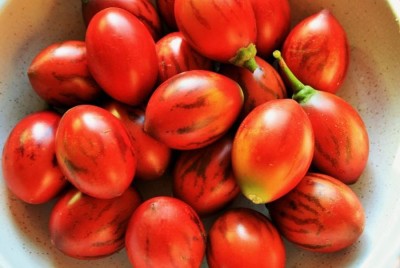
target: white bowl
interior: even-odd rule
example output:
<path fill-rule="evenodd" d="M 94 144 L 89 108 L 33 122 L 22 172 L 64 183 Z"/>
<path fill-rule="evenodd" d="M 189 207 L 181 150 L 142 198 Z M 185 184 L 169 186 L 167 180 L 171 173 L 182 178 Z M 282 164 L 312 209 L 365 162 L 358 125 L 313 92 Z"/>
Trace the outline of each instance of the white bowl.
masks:
<path fill-rule="evenodd" d="M 351 186 L 360 197 L 366 211 L 366 229 L 359 241 L 348 249 L 332 254 L 319 254 L 303 251 L 287 243 L 288 254 L 287 267 L 400 267 L 400 158 L 400 86 L 400 35 L 399 30 L 400 4 L 398 0 L 379 1 L 349 0 L 291 0 L 293 23 L 323 8 L 329 8 L 342 24 L 349 36 L 351 59 L 349 71 L 345 82 L 338 94 L 342 96 L 358 109 L 368 128 L 370 139 L 370 156 L 367 168 L 359 182 Z M 26 71 L 32 59 L 40 50 L 54 42 L 70 39 L 84 39 L 84 29 L 79 0 L 0 0 L 0 143 L 1 149 L 12 127 L 25 115 L 44 108 L 44 104 L 31 88 L 27 78 Z M 47 228 L 48 218 L 51 205 L 28 205 L 16 199 L 7 189 L 2 178 L 0 180 L 0 267 L 29 267 L 33 268 L 60 267 L 130 267 L 125 250 L 101 260 L 83 261 L 73 259 L 62 254 L 51 245 Z M 245 200 L 238 200 L 234 205 L 252 206 Z M 146 194 L 153 195 L 151 188 Z M 264 207 L 255 208 L 264 211 Z"/>

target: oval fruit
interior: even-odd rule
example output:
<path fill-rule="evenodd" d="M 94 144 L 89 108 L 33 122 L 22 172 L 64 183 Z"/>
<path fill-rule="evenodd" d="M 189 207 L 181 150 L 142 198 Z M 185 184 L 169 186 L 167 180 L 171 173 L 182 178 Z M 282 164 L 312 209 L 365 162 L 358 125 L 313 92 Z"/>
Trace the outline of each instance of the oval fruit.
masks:
<path fill-rule="evenodd" d="M 332 177 L 323 174 L 315 173 L 308 173 L 293 190 L 281 198 L 267 205 L 272 220 L 284 237 L 301 248 L 311 251 L 328 253 L 329 252 L 335 252 L 345 248 L 355 243 L 359 238 L 363 232 L 365 221 L 365 214 L 361 203 L 356 194 L 347 185 Z"/>
<path fill-rule="evenodd" d="M 132 105 L 137 105 L 142 103 L 150 94 L 157 80 L 157 63 L 158 65 L 154 41 L 149 32 L 141 21 L 135 16 L 122 8 L 111 7 L 102 10 L 95 14 L 87 27 L 85 39 L 87 50 L 87 58 L 89 69 L 94 78 L 107 94 L 113 98 L 121 102 Z"/>
<path fill-rule="evenodd" d="M 233 124 L 241 111 L 243 103 L 243 93 L 239 85 L 234 81 L 220 74 L 214 72 L 202 70 L 192 70 L 177 75 L 169 79 L 163 83 L 154 91 L 147 104 L 145 115 L 144 130 L 152 136 L 159 140 L 171 148 L 184 150 L 201 148 L 215 141 L 224 135 Z"/>
<path fill-rule="evenodd" d="M 27 72 L 30 83 L 35 92 L 44 100 L 50 104 L 59 107 L 71 107 L 75 105 L 86 103 L 92 103 L 102 96 L 103 92 L 97 84 L 90 73 L 87 62 L 86 43 L 81 41 L 70 40 L 50 45 L 39 52 L 32 61 Z"/>
<path fill-rule="evenodd" d="M 173 32 L 166 35 L 162 38 L 156 43 L 156 49 L 158 58 L 159 82 L 163 82 L 169 78 L 179 73 L 190 70 L 211 70 L 213 66 L 211 60 L 201 55 L 191 47 L 180 32 Z"/>
<path fill-rule="evenodd" d="M 175 198 L 164 196 L 158 196 L 147 200 L 138 207 L 133 214 L 130 220 L 126 235 L 126 248 L 130 262 L 135 267 L 155 267 L 199 268 L 205 254 L 206 240 L 206 234 L 202 222 L 194 210 L 187 204 Z"/>
<path fill-rule="evenodd" d="M 304 84 L 296 78 L 288 67 L 278 51 L 274 53 L 287 79 L 291 84 L 294 93 L 292 98 L 300 104 L 310 120 L 313 128 L 315 140 L 315 148 L 313 160 L 313 164 L 319 171 L 332 176 L 347 184 L 355 183 L 359 179 L 367 164 L 369 153 L 369 139 L 366 127 L 361 117 L 353 107 L 343 99 L 336 95 L 331 93 L 318 90 Z"/>
<path fill-rule="evenodd" d="M 257 35 L 257 30 L 255 16 L 250 1 L 244 0 L 215 0 L 211 1 L 197 0 L 175 0 L 175 5 L 174 9 L 176 22 L 179 30 L 194 49 L 204 56 L 216 61 L 233 64 L 245 67 L 252 71 L 257 67 L 254 58 L 256 51 L 255 43 Z"/>
<path fill-rule="evenodd" d="M 234 208 L 226 211 L 216 219 L 209 231 L 207 250 L 207 261 L 210 268 L 214 268 L 227 267 L 234 268 L 253 267 L 268 268 L 272 267 L 277 268 L 285 268 L 286 254 L 284 245 L 279 233 L 266 216 L 257 211 L 247 208 Z"/>
<path fill-rule="evenodd" d="M 140 196 L 134 188 L 129 187 L 121 196 L 110 199 L 97 199 L 84 194 L 73 187 L 63 195 L 56 203 L 51 212 L 49 224 L 50 238 L 53 245 L 62 252 L 67 255 L 79 259 L 98 259 L 112 254 L 118 251 L 124 247 L 124 239 L 129 220 L 132 214 L 141 202 Z"/>
<path fill-rule="evenodd" d="M 173 173 L 173 192 L 175 196 L 189 204 L 198 214 L 203 215 L 209 214 L 215 212 L 225 206 L 237 196 L 240 191 L 233 174 L 231 162 L 231 152 L 233 137 L 226 136 L 213 143 L 205 147 L 195 150 L 191 150 L 180 152 L 175 163 Z"/>
<path fill-rule="evenodd" d="M 284 41 L 290 29 L 291 15 L 290 5 L 288 0 L 281 0 L 277 1 L 273 0 L 251 0 L 255 16 L 257 28 L 257 39 L 256 41 L 257 53 L 260 57 L 269 58 L 274 50 L 279 48 Z"/>
<path fill-rule="evenodd" d="M 2 160 L 2 169 L 4 181 L 12 193 L 25 202 L 33 204 L 37 204 L 44 203 L 55 197 L 66 185 L 67 181 L 59 166 L 55 152 L 55 140 L 56 133 L 61 116 L 55 112 L 49 111 L 41 111 L 29 115 L 20 120 L 14 127 L 7 138 L 3 147 Z"/>
<path fill-rule="evenodd" d="M 333 93 L 337 92 L 342 84 L 347 73 L 349 62 L 349 51 L 347 37 L 345 31 L 337 19 L 327 10 L 325 9 L 306 18 L 295 26 L 290 32 L 285 40 L 282 50 L 282 54 L 291 70 L 302 82 L 320 90 Z"/>
<path fill-rule="evenodd" d="M 247 115 L 240 125 L 235 136 L 232 149 L 232 164 L 235 176 L 243 194 L 254 203 L 265 203 L 270 202 L 282 196 L 288 192 L 304 177 L 310 166 L 314 151 L 314 137 L 312 127 L 307 115 L 298 103 L 290 99 L 279 99 L 277 100 L 271 100 L 257 107 Z"/>
<path fill-rule="evenodd" d="M 112 198 L 121 195 L 130 185 L 135 175 L 137 160 L 128 132 L 120 120 L 104 109 L 91 105 L 78 105 L 68 110 L 62 117 L 57 130 L 55 147 L 57 159 L 61 169 L 68 180 L 77 188 L 81 191 L 91 196 L 99 198 Z"/>

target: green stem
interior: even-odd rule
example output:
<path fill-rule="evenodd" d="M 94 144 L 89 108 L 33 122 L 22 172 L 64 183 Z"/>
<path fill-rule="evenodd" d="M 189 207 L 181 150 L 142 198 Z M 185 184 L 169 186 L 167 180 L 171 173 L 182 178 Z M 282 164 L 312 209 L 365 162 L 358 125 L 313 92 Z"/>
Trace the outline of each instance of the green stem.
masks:
<path fill-rule="evenodd" d="M 276 49 L 273 53 L 273 57 L 278 60 L 278 63 L 284 74 L 289 82 L 294 93 L 292 98 L 298 102 L 301 103 L 306 103 L 310 97 L 316 93 L 317 93 L 317 90 L 308 85 L 304 85 L 293 73 L 287 65 L 282 56 L 280 51 Z"/>
<path fill-rule="evenodd" d="M 229 62 L 233 64 L 238 66 L 243 67 L 253 72 L 258 68 L 258 66 L 255 60 L 255 57 L 257 53 L 256 46 L 252 43 L 247 46 L 248 47 L 241 48 L 239 49 L 234 57 L 229 60 Z"/>

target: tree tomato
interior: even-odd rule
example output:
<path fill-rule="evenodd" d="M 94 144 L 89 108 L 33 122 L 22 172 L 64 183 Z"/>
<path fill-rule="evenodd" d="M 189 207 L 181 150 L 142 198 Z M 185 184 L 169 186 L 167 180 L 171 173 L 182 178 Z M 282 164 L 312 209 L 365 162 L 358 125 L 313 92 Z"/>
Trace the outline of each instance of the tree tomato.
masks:
<path fill-rule="evenodd" d="M 3 176 L 7 186 L 18 198 L 28 203 L 37 204 L 46 202 L 55 197 L 63 188 L 67 182 L 58 164 L 55 153 L 55 138 L 57 129 L 61 116 L 55 112 L 49 111 L 40 111 L 27 116 L 18 122 L 9 135 L 4 145 L 3 149 L 2 166 Z"/>
<path fill-rule="evenodd" d="M 122 8 L 111 7 L 102 10 L 96 13 L 88 25 L 85 38 L 87 49 L 87 58 L 89 69 L 94 78 L 108 95 L 117 100 L 127 104 L 134 105 L 142 103 L 150 94 L 157 80 L 158 72 L 158 64 L 154 41 L 149 32 L 141 21 L 135 16 Z"/>
<path fill-rule="evenodd" d="M 153 5 L 151 1 L 147 0 L 106 0 L 108 1 L 100 0 L 83 0 L 82 3 L 82 12 L 85 23 L 88 25 L 93 16 L 100 11 L 109 7 L 116 7 L 124 9 L 128 11 L 137 17 L 146 27 L 151 34 L 154 40 L 158 40 L 161 36 L 162 29 L 161 22 L 156 9 Z"/>
<path fill-rule="evenodd" d="M 303 83 L 297 79 L 288 67 L 278 51 L 273 53 L 277 56 L 280 65 L 292 86 L 294 92 L 293 99 L 299 102 L 307 114 L 309 118 L 313 128 L 315 139 L 315 150 L 313 160 L 313 164 L 319 171 L 332 176 L 348 184 L 354 183 L 359 179 L 367 164 L 369 153 L 369 139 L 366 127 L 361 117 L 358 113 L 351 105 L 341 98 L 331 93 L 317 90 Z"/>
<path fill-rule="evenodd" d="M 237 196 L 240 190 L 233 175 L 231 160 L 231 150 L 233 137 L 226 136 L 205 147 L 195 150 L 184 151 L 179 154 L 174 166 L 173 177 L 173 192 L 175 196 L 189 204 L 201 215 L 209 214 L 215 212 L 224 206 Z"/>
<path fill-rule="evenodd" d="M 229 62 L 236 65 L 245 67 L 252 71 L 257 67 L 253 57 L 256 55 L 255 41 L 256 43 L 257 32 L 255 16 L 250 1 L 246 0 L 215 0 L 211 1 L 197 0 L 175 0 L 175 4 L 174 9 L 177 26 L 191 46 L 204 56 L 217 61 L 227 63 Z"/>
<path fill-rule="evenodd" d="M 75 188 L 70 189 L 56 203 L 51 212 L 49 224 L 50 236 L 52 244 L 63 253 L 69 256 L 80 259 L 94 259 L 103 257 L 113 254 L 124 247 L 125 235 L 129 219 L 134 211 L 141 203 L 141 199 L 137 191 L 130 187 L 120 196 L 110 199 L 98 199 L 84 194 Z"/>
<path fill-rule="evenodd" d="M 137 161 L 134 149 L 131 142 L 130 137 L 122 122 L 106 110 L 96 106 L 90 105 L 78 105 L 68 110 L 61 118 L 56 134 L 56 155 L 60 166 L 67 179 L 78 189 L 88 195 L 99 198 L 112 198 L 120 195 L 128 188 L 132 181 L 135 174 Z"/>
<path fill-rule="evenodd" d="M 343 82 L 346 75 L 349 63 L 349 51 L 346 33 L 344 29 L 331 12 L 325 9 L 306 18 L 295 26 L 290 32 L 284 42 L 282 50 L 282 54 L 295 75 L 306 84 L 323 91 L 334 93 L 339 89 Z"/>
<path fill-rule="evenodd" d="M 203 224 L 194 210 L 188 205 L 182 201 L 172 197 L 162 196 L 158 196 L 147 200 L 140 205 L 135 211 L 130 219 L 126 235 L 126 248 L 130 262 L 135 267 L 154 267 L 199 268 L 205 254 L 206 240 L 206 236 Z"/>
<path fill-rule="evenodd" d="M 131 137 L 132 144 L 136 152 L 137 164 L 135 175 L 136 178 L 147 180 L 151 180 L 159 178 L 164 174 L 170 162 L 171 156 L 171 150 L 169 147 L 155 139 L 144 132 L 143 127 L 145 115 L 144 109 L 139 107 L 134 107 L 113 101 L 104 106 L 104 108 L 120 119 L 125 126 Z"/>
<path fill-rule="evenodd" d="M 302 248 L 312 251 L 319 252 L 334 252 L 340 250 L 349 246 L 356 242 L 362 233 L 365 225 L 365 214 L 361 203 L 356 194 L 346 185 L 334 178 L 323 174 L 313 173 L 308 173 L 293 190 L 281 198 L 271 203 L 267 204 L 271 218 L 284 237 Z"/>
<path fill-rule="evenodd" d="M 281 46 L 285 39 L 290 29 L 291 15 L 290 5 L 288 0 L 251 0 L 255 16 L 257 28 L 257 39 L 256 41 L 257 53 L 260 57 L 267 58 L 271 56 L 273 51 Z"/>
<path fill-rule="evenodd" d="M 210 268 L 222 268 L 227 267 L 234 268 L 253 267 L 268 268 L 272 267 L 277 268 L 281 268 L 285 267 L 286 257 L 285 247 L 278 231 L 268 219 L 268 218 L 259 212 L 248 208 L 234 208 L 224 212 L 221 216 L 218 217 L 209 230 L 207 249 L 207 261 Z"/>
<path fill-rule="evenodd" d="M 249 113 L 253 109 L 257 106 L 269 100 L 285 98 L 287 95 L 285 86 L 278 72 L 266 61 L 259 57 L 255 57 L 258 67 L 253 73 L 243 68 L 232 65 L 221 65 L 220 73 L 236 81 L 242 88 L 244 95 L 244 104 L 242 114 L 243 117 Z"/>
<path fill-rule="evenodd" d="M 33 60 L 30 65 L 27 72 L 31 86 L 40 97 L 47 102 L 52 105 L 60 107 L 71 107 L 75 105 L 92 102 L 94 102 L 104 93 L 90 74 L 87 63 L 86 48 L 85 42 L 71 40 L 53 44 L 45 48 L 38 53 Z"/>
<path fill-rule="evenodd" d="M 201 55 L 191 47 L 188 43 L 183 37 L 182 33 L 178 32 L 174 32 L 166 35 L 162 38 L 156 43 L 156 49 L 158 58 L 159 76 L 159 82 L 163 82 L 169 78 L 179 73 L 190 70 L 211 70 L 213 66 L 211 60 Z"/>
<path fill-rule="evenodd" d="M 233 124 L 241 111 L 243 103 L 243 93 L 239 85 L 231 79 L 215 72 L 202 70 L 192 70 L 174 76 L 164 82 L 154 91 L 147 104 L 145 115 L 144 130 L 152 136 L 164 143 L 171 148 L 184 150 L 201 148 L 215 141 L 226 133 Z"/>
<path fill-rule="evenodd" d="M 304 177 L 310 166 L 314 151 L 314 137 L 311 123 L 300 105 L 293 100 L 289 99 L 279 99 L 277 100 L 271 100 L 258 106 L 246 116 L 239 126 L 234 139 L 232 150 L 232 164 L 235 176 L 243 194 L 254 203 L 265 203 L 270 202 L 282 196 L 288 192 Z"/>

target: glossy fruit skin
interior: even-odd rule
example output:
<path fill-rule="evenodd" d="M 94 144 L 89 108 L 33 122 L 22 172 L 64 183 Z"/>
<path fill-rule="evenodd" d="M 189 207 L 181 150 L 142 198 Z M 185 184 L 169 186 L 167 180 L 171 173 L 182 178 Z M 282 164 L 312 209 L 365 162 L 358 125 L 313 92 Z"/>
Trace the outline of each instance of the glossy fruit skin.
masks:
<path fill-rule="evenodd" d="M 69 189 L 57 202 L 51 211 L 49 225 L 50 236 L 52 244 L 63 253 L 71 257 L 79 259 L 98 259 L 112 254 L 120 250 L 124 247 L 126 229 L 130 218 L 135 209 L 140 205 L 141 199 L 137 191 L 130 187 L 120 196 L 110 199 L 97 199 L 84 194 L 75 188 Z"/>
<path fill-rule="evenodd" d="M 55 135 L 61 116 L 55 112 L 49 111 L 40 111 L 29 115 L 21 119 L 14 127 L 7 138 L 4 145 L 2 155 L 2 167 L 3 177 L 8 189 L 20 199 L 31 204 L 42 204 L 54 198 L 65 186 L 67 182 L 59 167 L 55 153 Z"/>
<path fill-rule="evenodd" d="M 215 0 L 210 1 L 198 0 L 175 0 L 175 18 L 179 29 L 190 44 L 195 49 L 201 54 L 213 60 L 221 62 L 227 62 L 234 57 L 240 48 L 245 48 L 256 41 L 257 33 L 256 23 L 254 13 L 250 1 L 244 0 L 235 1 L 231 0 L 227 1 Z"/>
<path fill-rule="evenodd" d="M 124 9 L 128 11 L 137 17 L 146 27 L 152 36 L 155 41 L 161 37 L 162 33 L 162 29 L 161 22 L 156 9 L 150 1 L 146 0 L 106 0 L 108 1 L 100 0 L 87 0 L 82 2 L 82 14 L 86 25 L 88 25 L 93 16 L 98 12 L 109 7 L 116 7 Z"/>
<path fill-rule="evenodd" d="M 273 222 L 284 237 L 301 248 L 311 251 L 324 253 L 335 252 L 345 248 L 355 243 L 359 238 L 363 232 L 365 223 L 365 214 L 361 203 L 356 194 L 349 187 L 333 177 L 318 173 L 308 173 L 294 189 L 286 195 L 278 200 L 267 205 Z"/>
<path fill-rule="evenodd" d="M 157 59 L 154 41 L 146 28 L 138 18 L 129 12 L 120 8 L 111 7 L 100 11 L 93 17 L 87 28 L 85 40 L 87 47 L 87 57 L 89 69 L 95 79 L 105 92 L 113 98 L 121 102 L 132 105 L 137 105 L 142 103 L 150 94 L 157 80 Z"/>
<path fill-rule="evenodd" d="M 240 190 L 233 175 L 231 160 L 231 151 L 233 138 L 228 134 L 215 142 L 201 149 L 184 151 L 179 154 L 174 166 L 173 177 L 173 190 L 174 196 L 186 202 L 200 215 L 208 215 L 217 211 L 225 206 L 239 194 Z"/>
<path fill-rule="evenodd" d="M 309 85 L 316 89 L 328 92 L 335 93 L 338 91 L 344 80 L 346 75 L 349 63 L 349 51 L 347 37 L 345 31 L 338 21 L 328 10 L 325 9 L 306 18 L 295 26 L 290 32 L 283 45 L 282 54 L 285 59 L 288 66 L 297 77 L 301 81 L 305 84 Z"/>
<path fill-rule="evenodd" d="M 131 137 L 131 141 L 134 148 L 137 161 L 137 165 L 135 174 L 135 178 L 146 180 L 152 180 L 160 178 L 165 172 L 171 160 L 171 150 L 169 147 L 148 135 L 143 129 L 145 114 L 144 108 L 138 107 L 134 107 L 113 101 L 106 104 L 104 108 L 121 120 Z"/>
<path fill-rule="evenodd" d="M 86 50 L 85 41 L 69 40 L 62 42 L 52 44 L 39 52 L 32 61 L 28 69 L 27 73 L 31 86 L 40 97 L 51 105 L 59 107 L 71 107 L 75 105 L 86 103 L 95 102 L 103 93 L 101 89 L 90 74 L 87 63 Z"/>
<path fill-rule="evenodd" d="M 156 0 L 157 7 L 161 17 L 166 24 L 170 31 L 175 31 L 178 29 L 176 23 L 174 11 L 174 8 L 175 0 Z"/>
<path fill-rule="evenodd" d="M 221 66 L 220 73 L 238 82 L 242 89 L 244 94 L 244 104 L 242 114 L 242 118 L 257 106 L 272 99 L 281 99 L 287 97 L 286 87 L 279 73 L 266 61 L 259 57 L 255 57 L 258 67 L 253 73 L 246 69 L 236 66 L 230 64 Z"/>
<path fill-rule="evenodd" d="M 254 203 L 267 203 L 277 199 L 288 192 L 304 177 L 310 166 L 314 151 L 314 137 L 311 123 L 301 106 L 292 99 L 279 99 L 270 101 L 256 107 L 253 111 L 249 113 L 241 123 L 236 133 L 233 144 L 232 151 L 232 164 L 235 176 L 243 194 Z"/>
<path fill-rule="evenodd" d="M 77 188 L 84 193 L 97 198 L 105 199 L 117 197 L 122 194 L 130 185 L 135 175 L 137 160 L 128 132 L 120 120 L 104 109 L 91 105 L 78 105 L 68 110 L 61 118 L 56 134 L 56 155 L 61 169 L 68 180 Z"/>
<path fill-rule="evenodd" d="M 226 211 L 220 216 L 216 220 L 209 231 L 207 249 L 207 261 L 210 268 L 221 268 L 228 267 L 232 268 L 251 267 L 263 267 L 267 268 L 272 267 L 281 268 L 285 267 L 286 257 L 285 247 L 278 231 L 266 216 L 257 211 L 247 208 L 234 208 Z"/>
<path fill-rule="evenodd" d="M 365 125 L 359 113 L 347 102 L 343 99 L 331 93 L 318 91 L 309 98 L 301 103 L 311 122 L 314 131 L 315 141 L 315 148 L 313 160 L 313 165 L 320 171 L 325 174 L 330 175 L 338 179 L 347 184 L 355 183 L 360 177 L 365 169 L 368 161 L 369 151 L 369 136 Z"/>
<path fill-rule="evenodd" d="M 178 199 L 166 196 L 158 196 L 149 199 L 142 203 L 135 211 L 130 219 L 126 235 L 126 248 L 131 265 L 138 268 L 145 267 L 180 267 L 185 268 L 190 267 L 199 268 L 205 254 L 206 240 L 206 235 L 203 224 L 197 214 L 189 205 Z"/>
<path fill-rule="evenodd" d="M 288 0 L 281 0 L 277 1 L 273 0 L 251 0 L 255 16 L 257 28 L 257 42 L 256 40 L 257 53 L 260 57 L 269 58 L 274 50 L 279 48 L 283 43 L 290 29 L 291 15 L 290 5 Z"/>
<path fill-rule="evenodd" d="M 203 147 L 215 141 L 224 135 L 234 123 L 242 108 L 243 102 L 243 93 L 239 85 L 234 81 L 222 75 L 211 71 L 199 70 L 192 70 L 177 75 L 167 80 L 163 83 L 154 91 L 147 104 L 145 115 L 144 130 L 149 134 L 162 142 L 171 148 L 183 150 L 196 149 Z"/>
<path fill-rule="evenodd" d="M 213 65 L 211 60 L 201 55 L 191 47 L 180 32 L 173 32 L 166 35 L 162 38 L 156 43 L 156 48 L 158 59 L 158 69 L 159 77 L 158 75 L 159 82 L 163 82 L 169 78 L 179 73 L 190 70 L 212 70 Z"/>

